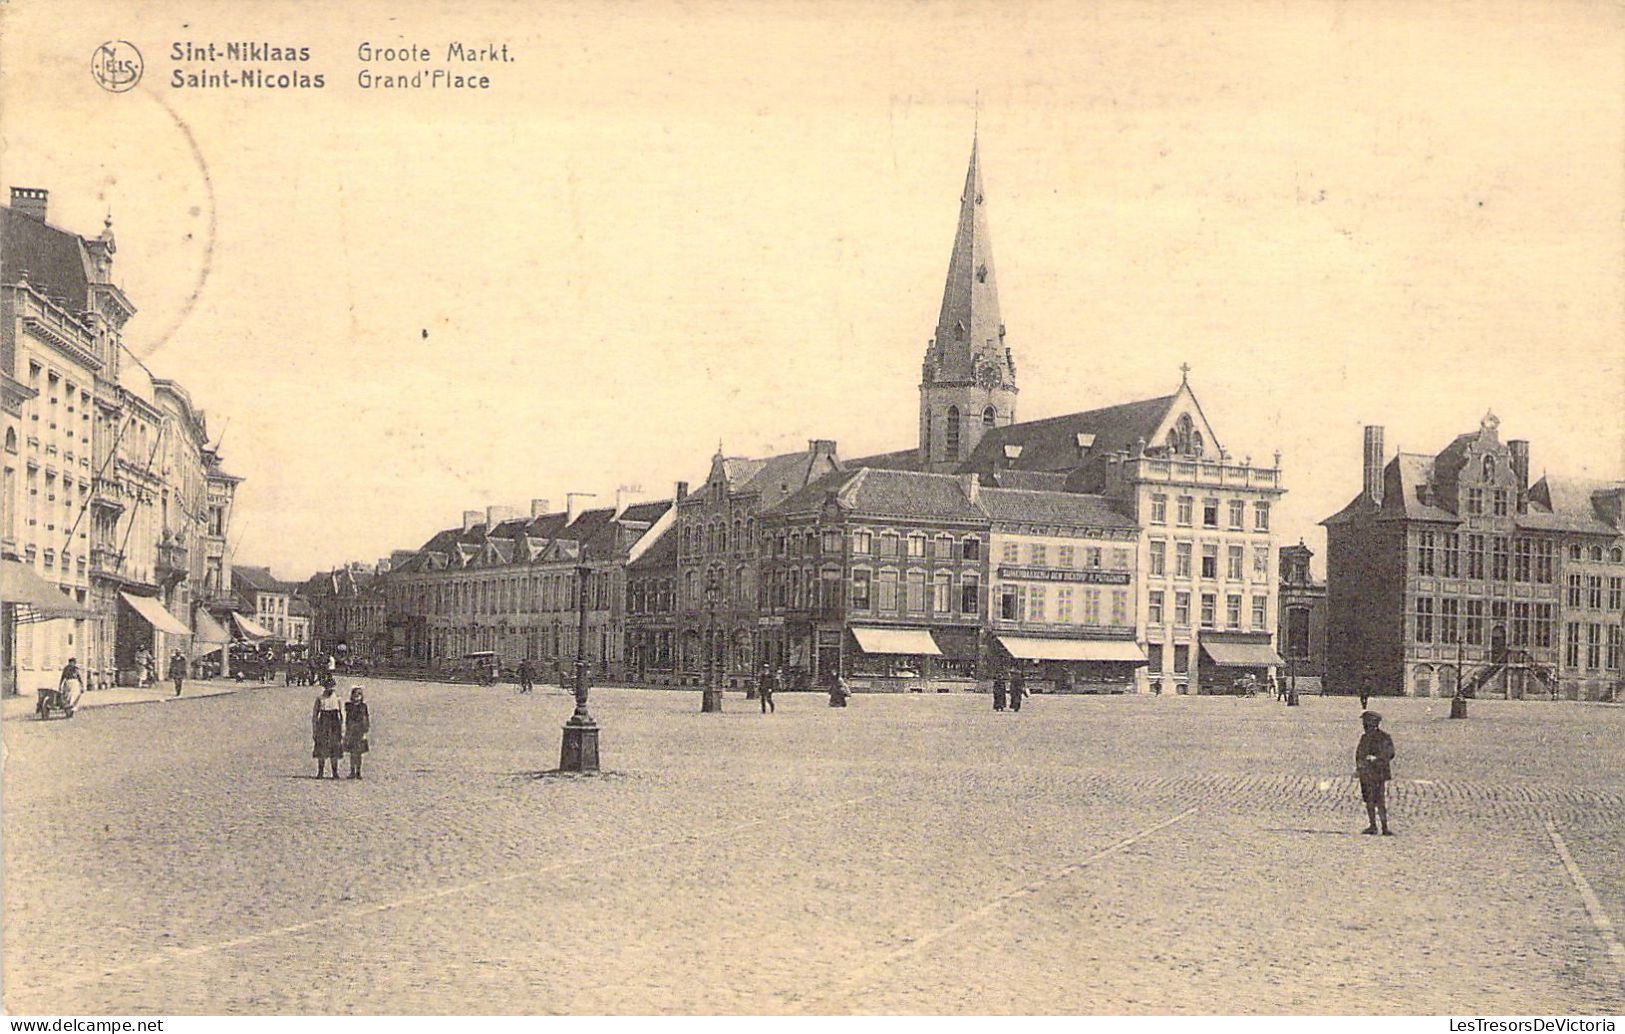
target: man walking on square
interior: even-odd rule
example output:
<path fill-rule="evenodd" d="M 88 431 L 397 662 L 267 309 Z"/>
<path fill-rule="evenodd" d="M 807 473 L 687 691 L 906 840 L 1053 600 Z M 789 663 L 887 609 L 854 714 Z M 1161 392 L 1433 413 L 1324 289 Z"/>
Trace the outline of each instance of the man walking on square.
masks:
<path fill-rule="evenodd" d="M 1021 711 L 1022 701 L 1027 694 L 1024 683 L 1024 675 L 1018 671 L 1012 675 L 1009 685 L 1009 702 L 1012 711 L 1017 712 Z"/>
<path fill-rule="evenodd" d="M 187 662 L 181 651 L 177 649 L 172 654 L 169 664 L 169 674 L 174 686 L 174 696 L 179 697 L 182 693 L 182 685 L 187 672 Z"/>
<path fill-rule="evenodd" d="M 1369 835 L 1377 835 L 1379 819 L 1381 836 L 1393 835 L 1389 829 L 1385 797 L 1385 783 L 1391 779 L 1391 762 L 1395 756 L 1395 748 L 1392 738 L 1379 728 L 1381 717 L 1377 712 L 1365 711 L 1361 716 L 1365 730 L 1355 751 L 1356 770 L 1361 786 L 1362 797 L 1368 813 L 1368 826 L 1362 833 Z"/>
<path fill-rule="evenodd" d="M 523 694 L 530 694 L 533 690 L 535 673 L 529 657 L 522 658 L 518 666 L 517 673 L 519 684 L 519 692 Z"/>
<path fill-rule="evenodd" d="M 761 677 L 758 681 L 757 691 L 762 713 L 776 713 L 776 706 L 774 702 L 775 681 L 769 669 L 764 665 Z"/>

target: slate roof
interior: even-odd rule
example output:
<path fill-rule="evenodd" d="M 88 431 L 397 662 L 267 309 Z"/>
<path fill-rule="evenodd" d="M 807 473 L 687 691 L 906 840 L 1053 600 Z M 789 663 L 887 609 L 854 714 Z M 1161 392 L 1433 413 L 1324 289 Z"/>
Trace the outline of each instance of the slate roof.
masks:
<path fill-rule="evenodd" d="M 985 484 L 991 487 L 1035 491 L 1058 492 L 1067 490 L 1068 474 L 1059 472 L 1012 470 L 994 471 L 983 479 Z"/>
<path fill-rule="evenodd" d="M 1141 438 L 1154 445 L 1151 439 L 1177 395 L 1171 395 L 994 428 L 987 431 L 960 469 L 990 474 L 1004 468 L 1022 471 L 1078 472 L 1069 483 L 1074 490 L 1097 486 L 1104 480 L 1105 456 L 1125 450 L 1132 450 Z M 1081 449 L 1077 441 L 1081 433 L 1095 436 L 1088 450 Z M 1005 448 L 1008 444 L 1022 447 L 1019 457 L 1007 458 Z"/>
<path fill-rule="evenodd" d="M 1432 484 L 1435 458 L 1424 454 L 1399 453 L 1384 468 L 1383 500 L 1380 508 L 1372 503 L 1361 490 L 1341 511 L 1320 522 L 1327 526 L 1344 524 L 1363 519 L 1390 521 L 1412 520 L 1459 524 L 1461 519 L 1450 510 L 1423 501 L 1419 490 Z"/>
<path fill-rule="evenodd" d="M 1562 477 L 1547 475 L 1530 488 L 1529 510 L 1517 517 L 1518 526 L 1539 530 L 1553 530 L 1617 536 L 1625 533 L 1625 527 L 1616 526 L 1600 504 L 1604 496 L 1625 491 L 1625 482 Z"/>
<path fill-rule="evenodd" d="M 294 594 L 301 588 L 301 583 L 280 581 L 273 576 L 268 567 L 251 565 L 233 565 L 233 588 L 237 591 L 250 591 L 271 593 Z"/>
<path fill-rule="evenodd" d="M 806 450 L 750 461 L 759 465 L 750 478 L 738 487 L 735 491 L 757 494 L 759 508 L 771 508 L 809 483 L 815 472 L 815 466 L 825 462 L 821 456 Z"/>
<path fill-rule="evenodd" d="M 842 459 L 842 466 L 849 468 L 875 468 L 913 471 L 919 469 L 918 449 L 907 449 L 852 459 Z"/>
<path fill-rule="evenodd" d="M 42 294 L 63 299 L 66 310 L 76 313 L 88 306 L 91 268 L 89 256 L 79 235 L 59 229 L 7 206 L 0 206 L 0 281 L 13 284 L 24 271 L 29 283 Z"/>
<path fill-rule="evenodd" d="M 978 493 L 978 503 L 994 522 L 1017 522 L 1080 527 L 1134 529 L 1136 525 L 1132 519 L 1114 509 L 1103 496 L 1078 493 L 997 488 L 982 488 Z"/>
<path fill-rule="evenodd" d="M 814 481 L 785 500 L 774 512 L 788 514 L 820 511 L 830 493 L 834 491 L 838 504 L 845 510 L 869 515 L 901 517 L 926 520 L 985 521 L 985 514 L 969 501 L 961 478 L 953 475 L 862 468 L 855 470 L 839 470 Z"/>
<path fill-rule="evenodd" d="M 651 544 L 639 558 L 628 565 L 628 571 L 647 573 L 664 568 L 676 569 L 678 557 L 679 537 L 673 529 L 669 528 Z"/>
<path fill-rule="evenodd" d="M 673 506 L 672 499 L 629 504 L 617 520 L 615 507 L 602 507 L 580 511 L 571 522 L 566 511 L 531 517 L 515 517 L 500 522 L 488 530 L 483 523 L 465 529 L 460 526 L 439 531 L 411 556 L 394 567 L 394 572 L 406 574 L 438 570 L 443 566 L 436 562 L 437 556 L 470 558 L 475 567 L 488 546 L 503 563 L 529 563 L 545 556 L 552 561 L 562 558 L 610 559 L 619 553 L 622 542 L 621 529 L 631 523 L 630 532 L 641 533 L 644 525 L 651 525 Z"/>

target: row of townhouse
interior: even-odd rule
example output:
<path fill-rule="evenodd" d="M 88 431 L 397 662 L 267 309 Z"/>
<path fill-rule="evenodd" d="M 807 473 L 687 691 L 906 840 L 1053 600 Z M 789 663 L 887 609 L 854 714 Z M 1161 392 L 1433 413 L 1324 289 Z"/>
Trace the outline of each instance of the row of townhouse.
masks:
<path fill-rule="evenodd" d="M 230 636 L 232 565 L 227 543 L 238 478 L 225 471 L 209 437 L 205 415 L 179 382 L 155 376 L 123 343 L 123 329 L 136 310 L 112 275 L 116 245 L 110 216 L 98 237 L 87 238 L 49 223 L 47 190 L 12 187 L 10 206 L 0 206 L 0 510 L 0 677 L 6 694 L 53 685 L 69 659 L 77 660 L 92 687 L 136 682 L 152 657 L 160 670 L 175 650 L 192 659 L 221 652 Z"/>
<path fill-rule="evenodd" d="M 444 530 L 384 578 L 390 613 L 412 658 L 446 660 L 474 650 L 496 650 L 508 665 L 525 655 L 547 662 L 572 657 L 573 585 L 581 566 L 590 578 L 587 657 L 607 675 L 657 683 L 747 685 L 766 667 L 783 670 L 792 683 L 818 683 L 843 672 L 870 687 L 967 683 L 1016 665 L 1061 686 L 1175 693 L 1217 688 L 1248 672 L 1268 675 L 1278 668 L 1271 508 L 1284 490 L 1278 463 L 1257 465 L 1223 447 L 1184 377 L 1170 395 L 1034 421 L 1016 421 L 1017 369 L 998 303 L 980 162 L 973 145 L 937 325 L 921 366 L 915 447 L 842 461 L 832 440 L 814 439 L 805 450 L 758 458 L 717 455 L 695 492 L 679 481 L 675 495 L 601 543 L 586 514 L 550 514 L 534 506 L 528 520 L 471 512 L 460 529 Z"/>

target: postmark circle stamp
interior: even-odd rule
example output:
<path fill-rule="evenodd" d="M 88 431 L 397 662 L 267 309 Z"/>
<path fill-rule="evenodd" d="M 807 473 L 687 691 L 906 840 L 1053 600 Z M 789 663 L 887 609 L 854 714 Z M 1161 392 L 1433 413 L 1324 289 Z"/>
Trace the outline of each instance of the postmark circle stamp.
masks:
<path fill-rule="evenodd" d="M 110 92 L 118 93 L 130 90 L 140 81 L 144 70 L 144 61 L 139 49 L 127 40 L 112 40 L 99 45 L 93 53 L 91 68 L 91 74 L 99 86 Z"/>

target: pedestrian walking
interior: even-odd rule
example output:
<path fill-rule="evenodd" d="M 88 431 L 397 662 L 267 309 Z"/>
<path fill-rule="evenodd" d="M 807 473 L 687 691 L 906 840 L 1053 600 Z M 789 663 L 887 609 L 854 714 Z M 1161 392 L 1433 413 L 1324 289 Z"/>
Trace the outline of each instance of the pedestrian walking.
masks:
<path fill-rule="evenodd" d="M 1362 682 L 1359 692 L 1360 705 L 1363 713 L 1368 709 L 1369 697 L 1369 688 Z"/>
<path fill-rule="evenodd" d="M 520 661 L 517 671 L 517 675 L 519 682 L 519 692 L 523 694 L 531 694 L 534 688 L 535 672 L 528 655 Z"/>
<path fill-rule="evenodd" d="M 361 686 L 352 686 L 350 698 L 344 705 L 344 749 L 350 760 L 350 779 L 362 779 L 362 755 L 369 751 L 370 716 Z"/>
<path fill-rule="evenodd" d="M 829 706 L 834 707 L 847 707 L 851 691 L 846 679 L 838 672 L 830 683 Z"/>
<path fill-rule="evenodd" d="M 1379 819 L 1381 836 L 1393 835 L 1389 829 L 1385 797 L 1385 783 L 1391 779 L 1391 763 L 1395 756 L 1395 748 L 1392 738 L 1379 728 L 1381 715 L 1370 710 L 1361 714 L 1364 731 L 1355 751 L 1356 773 L 1360 782 L 1362 795 L 1368 815 L 1368 826 L 1363 832 L 1368 835 L 1377 835 Z"/>
<path fill-rule="evenodd" d="M 187 662 L 185 656 L 177 648 L 172 654 L 169 661 L 169 675 L 174 687 L 174 696 L 179 697 L 182 693 L 183 682 L 187 674 Z"/>
<path fill-rule="evenodd" d="M 1010 707 L 1013 712 L 1020 712 L 1023 698 L 1028 695 L 1024 682 L 1024 676 L 1018 672 L 1011 677 L 1009 688 Z"/>
<path fill-rule="evenodd" d="M 1004 675 L 997 675 L 993 681 L 993 709 L 997 712 L 1002 712 L 1006 709 L 1007 696 L 1006 681 Z"/>
<path fill-rule="evenodd" d="M 313 755 L 318 761 L 318 778 L 322 777 L 325 765 L 330 762 L 332 778 L 338 779 L 337 763 L 343 751 L 344 741 L 341 702 L 333 686 L 327 685 L 316 699 L 312 714 L 312 727 L 314 743 Z"/>
<path fill-rule="evenodd" d="M 774 695 L 776 688 L 771 671 L 765 665 L 757 687 L 762 713 L 776 713 L 776 706 L 774 700 Z"/>

